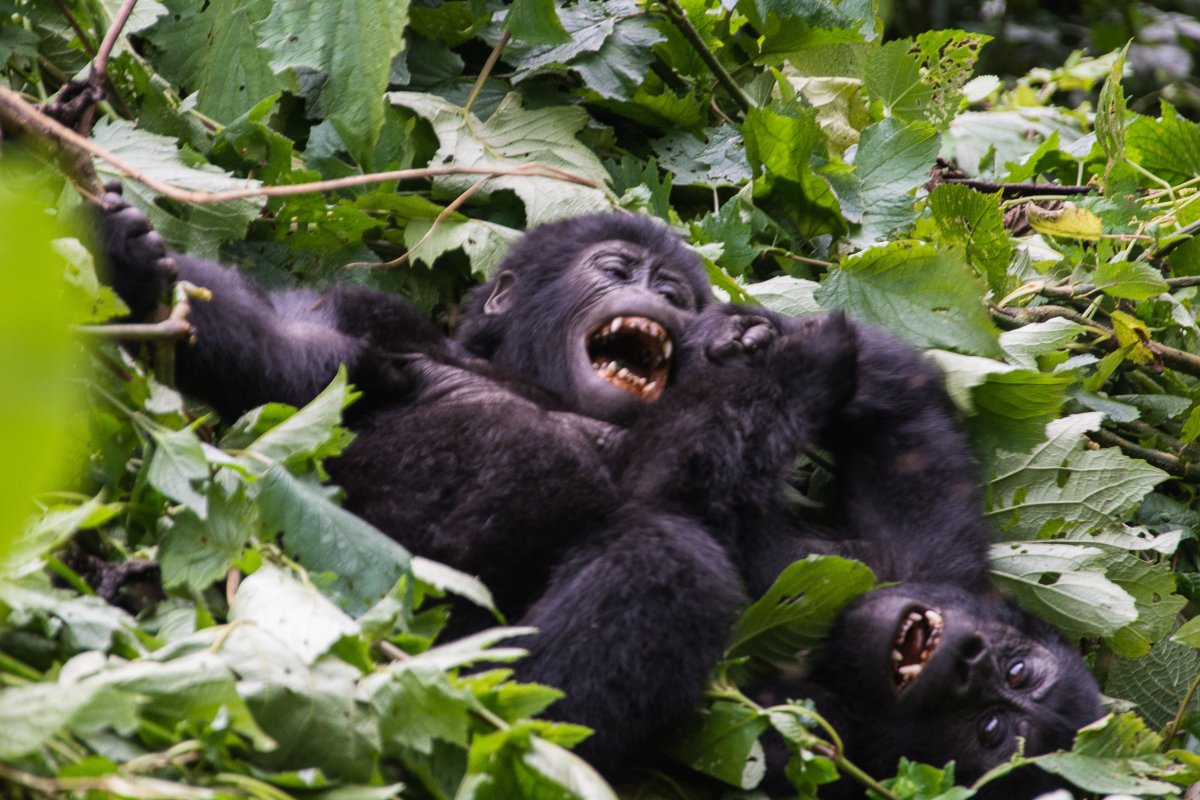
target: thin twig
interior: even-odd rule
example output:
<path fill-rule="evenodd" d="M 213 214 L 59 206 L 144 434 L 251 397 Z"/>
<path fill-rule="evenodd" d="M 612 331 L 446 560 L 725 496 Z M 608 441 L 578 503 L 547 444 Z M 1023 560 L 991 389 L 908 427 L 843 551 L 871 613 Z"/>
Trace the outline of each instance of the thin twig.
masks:
<path fill-rule="evenodd" d="M 375 642 L 375 646 L 385 655 L 393 661 L 404 661 L 409 659 L 410 655 L 402 650 L 398 647 L 390 642 L 385 640 Z"/>
<path fill-rule="evenodd" d="M 1089 431 L 1085 435 L 1094 442 L 1102 446 L 1116 446 L 1129 456 L 1141 459 L 1175 477 L 1194 483 L 1200 483 L 1200 465 L 1188 463 L 1169 453 L 1145 447 L 1130 441 L 1106 429 L 1101 428 L 1094 431 Z"/>
<path fill-rule="evenodd" d="M 131 341 L 156 341 L 181 338 L 192 333 L 192 326 L 185 321 L 168 319 L 157 323 L 138 323 L 99 325 L 78 325 L 71 328 L 74 332 L 82 335 L 106 339 L 115 339 Z"/>
<path fill-rule="evenodd" d="M 590 188 L 600 188 L 595 181 L 564 169 L 540 162 L 532 162 L 516 167 L 478 167 L 458 166 L 436 167 L 390 171 L 315 182 L 275 186 L 254 185 L 232 191 L 216 192 L 183 190 L 153 179 L 113 154 L 40 112 L 15 92 L 0 86 L 0 120 L 20 130 L 36 133 L 60 146 L 65 143 L 84 151 L 112 165 L 125 176 L 150 188 L 162 196 L 181 202 L 200 205 L 257 197 L 278 197 L 330 191 L 378 183 L 455 175 L 520 176 L 540 177 L 572 183 Z"/>
<path fill-rule="evenodd" d="M 97 51 L 95 45 L 88 36 L 64 0 L 54 0 L 65 19 L 76 34 L 89 57 L 94 57 Z"/>
<path fill-rule="evenodd" d="M 1195 286 L 1200 286 L 1200 275 L 1196 276 L 1189 276 L 1167 279 L 1168 287 L 1173 290 L 1183 288 Z"/>
<path fill-rule="evenodd" d="M 487 78 L 491 73 L 503 50 L 512 37 L 510 31 L 505 30 L 486 61 L 463 107 L 464 117 L 469 112 L 481 91 Z"/>
<path fill-rule="evenodd" d="M 1181 722 L 1186 710 L 1195 694 L 1200 687 L 1200 673 L 1198 673 L 1190 685 L 1184 697 L 1179 705 L 1175 715 L 1164 731 L 1162 738 L 1162 751 L 1166 752 L 1170 747 L 1172 741 L 1180 731 Z"/>
<path fill-rule="evenodd" d="M 1048 183 L 1013 183 L 995 182 L 966 178 L 944 178 L 943 183 L 964 185 L 982 192 L 989 193 L 1000 191 L 1006 194 L 1019 196 L 1032 195 L 1070 196 L 1091 193 L 1096 191 L 1097 187 L 1085 185 L 1063 185 Z"/>
<path fill-rule="evenodd" d="M 124 0 L 103 40 L 95 58 L 92 63 L 90 77 L 97 84 L 106 74 L 109 58 L 119 36 L 130 16 L 138 0 Z"/>
<path fill-rule="evenodd" d="M 435 219 L 430 227 L 418 242 L 397 258 L 387 262 L 352 262 L 345 265 L 345 269 L 358 268 L 393 268 L 402 264 L 417 250 L 429 240 L 433 234 L 442 223 L 490 180 L 493 176 L 485 176 L 462 193 L 443 209 Z"/>
<path fill-rule="evenodd" d="M 754 105 L 705 42 L 688 18 L 687 13 L 676 0 L 661 0 L 669 18 L 684 37 L 689 42 L 712 72 L 718 81 L 727 91 L 743 113 L 747 113 Z"/>

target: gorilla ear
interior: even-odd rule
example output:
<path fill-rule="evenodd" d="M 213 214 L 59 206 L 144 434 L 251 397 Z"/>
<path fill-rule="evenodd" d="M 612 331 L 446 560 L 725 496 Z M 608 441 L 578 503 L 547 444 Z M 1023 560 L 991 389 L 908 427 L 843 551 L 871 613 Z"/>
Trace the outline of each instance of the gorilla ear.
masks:
<path fill-rule="evenodd" d="M 513 301 L 517 282 L 515 274 L 508 269 L 498 274 L 495 286 L 490 296 L 485 303 L 483 311 L 487 314 L 502 314 L 508 311 Z"/>

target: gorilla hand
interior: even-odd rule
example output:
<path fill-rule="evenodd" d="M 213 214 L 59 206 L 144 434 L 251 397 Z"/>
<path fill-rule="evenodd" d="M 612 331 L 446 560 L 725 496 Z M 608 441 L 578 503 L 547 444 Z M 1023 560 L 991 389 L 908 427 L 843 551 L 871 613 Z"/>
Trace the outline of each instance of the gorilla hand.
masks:
<path fill-rule="evenodd" d="M 133 206 L 122 196 L 120 184 L 114 181 L 107 184 L 101 199 L 102 207 L 101 230 L 111 283 L 130 309 L 133 319 L 147 319 L 163 299 L 178 275 L 177 264 L 166 248 L 164 240 L 151 226 L 150 222 L 141 210 Z"/>

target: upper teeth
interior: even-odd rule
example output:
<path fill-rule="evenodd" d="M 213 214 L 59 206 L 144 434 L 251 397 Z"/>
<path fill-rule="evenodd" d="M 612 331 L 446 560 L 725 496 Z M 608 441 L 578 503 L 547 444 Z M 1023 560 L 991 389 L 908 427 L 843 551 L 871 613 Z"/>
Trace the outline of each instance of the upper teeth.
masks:
<path fill-rule="evenodd" d="M 621 356 L 609 352 L 594 357 L 594 367 L 601 376 L 646 398 L 655 398 L 662 385 L 659 380 L 669 361 L 672 350 L 671 338 L 661 324 L 647 318 L 638 316 L 616 316 L 591 336 L 589 346 L 605 343 L 623 331 L 637 331 L 644 336 L 636 345 L 628 345 L 636 350 L 629 354 L 635 363 L 624 365 L 620 363 Z"/>
<path fill-rule="evenodd" d="M 901 624 L 891 654 L 891 659 L 897 679 L 897 688 L 902 690 L 914 681 L 920 674 L 938 645 L 944 626 L 944 620 L 941 614 L 933 609 L 926 609 L 922 612 L 911 611 Z M 904 656 L 900 648 L 904 646 L 907 635 L 913 626 L 922 620 L 929 625 L 929 633 L 915 663 L 903 664 Z"/>

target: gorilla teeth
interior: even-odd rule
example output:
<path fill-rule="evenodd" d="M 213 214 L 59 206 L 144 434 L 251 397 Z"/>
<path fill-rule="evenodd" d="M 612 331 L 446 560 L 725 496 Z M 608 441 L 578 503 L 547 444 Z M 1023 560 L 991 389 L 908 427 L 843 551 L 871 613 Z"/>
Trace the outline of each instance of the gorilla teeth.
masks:
<path fill-rule="evenodd" d="M 900 623 L 891 656 L 893 679 L 898 691 L 904 690 L 919 676 L 939 645 L 944 625 L 944 618 L 936 609 L 924 609 L 920 611 L 910 611 Z"/>
<path fill-rule="evenodd" d="M 660 395 L 669 371 L 672 344 L 669 335 L 660 323 L 642 316 L 616 316 L 594 329 L 587 339 L 587 351 L 597 374 L 612 384 L 646 401 L 655 400 Z"/>

